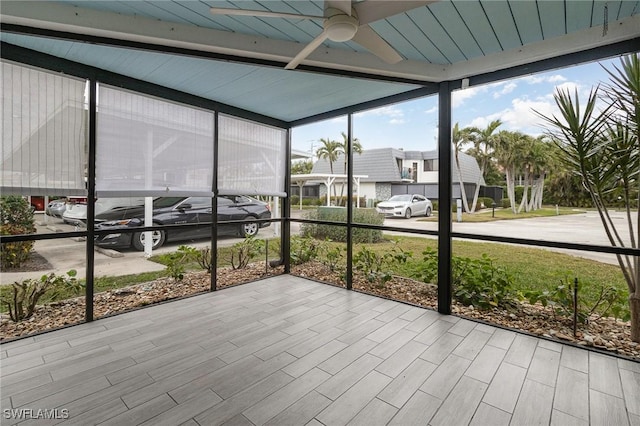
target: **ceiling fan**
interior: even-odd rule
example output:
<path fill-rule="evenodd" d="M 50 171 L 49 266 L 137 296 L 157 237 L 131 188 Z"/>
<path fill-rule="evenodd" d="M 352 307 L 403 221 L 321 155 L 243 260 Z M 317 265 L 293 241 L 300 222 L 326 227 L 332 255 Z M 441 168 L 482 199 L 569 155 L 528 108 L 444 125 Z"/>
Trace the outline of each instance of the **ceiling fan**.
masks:
<path fill-rule="evenodd" d="M 297 54 L 285 67 L 285 69 L 294 69 L 309 55 L 327 39 L 337 42 L 343 42 L 351 40 L 361 45 L 387 63 L 393 64 L 403 60 L 402 56 L 396 51 L 368 25 L 369 23 L 402 13 L 431 3 L 437 0 L 407 0 L 370 1 L 353 2 L 349 0 L 324 0 L 324 16 L 317 16 L 289 13 L 253 10 L 221 8 L 211 7 L 210 12 L 215 15 L 229 15 L 297 19 L 323 19 L 323 31 Z"/>

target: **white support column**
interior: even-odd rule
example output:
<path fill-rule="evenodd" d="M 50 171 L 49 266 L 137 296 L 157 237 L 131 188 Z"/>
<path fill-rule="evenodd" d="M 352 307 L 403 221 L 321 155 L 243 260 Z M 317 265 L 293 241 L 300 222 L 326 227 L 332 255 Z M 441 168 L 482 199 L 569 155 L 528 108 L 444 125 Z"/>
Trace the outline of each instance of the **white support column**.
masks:
<path fill-rule="evenodd" d="M 145 187 L 150 189 L 152 185 L 152 181 L 153 147 L 153 134 L 148 131 L 147 144 L 147 149 L 145 161 L 146 162 L 145 167 L 146 172 L 145 177 Z M 153 197 L 145 197 L 145 206 L 144 227 L 153 225 Z M 144 233 L 144 256 L 148 258 L 152 256 L 153 239 L 151 230 Z"/>

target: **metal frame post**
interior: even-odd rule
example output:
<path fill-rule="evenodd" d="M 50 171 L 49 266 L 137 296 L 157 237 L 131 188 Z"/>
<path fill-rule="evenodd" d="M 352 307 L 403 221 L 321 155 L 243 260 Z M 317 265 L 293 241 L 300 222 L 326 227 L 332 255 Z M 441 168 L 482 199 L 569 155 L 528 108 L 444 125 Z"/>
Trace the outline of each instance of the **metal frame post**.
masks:
<path fill-rule="evenodd" d="M 451 219 L 452 181 L 451 165 L 452 155 L 451 126 L 451 87 L 449 82 L 444 82 L 440 84 L 439 97 L 439 111 L 438 134 L 439 177 L 438 194 L 439 199 L 438 224 L 438 312 L 445 314 L 450 314 L 452 297 L 451 282 L 452 230 Z"/>

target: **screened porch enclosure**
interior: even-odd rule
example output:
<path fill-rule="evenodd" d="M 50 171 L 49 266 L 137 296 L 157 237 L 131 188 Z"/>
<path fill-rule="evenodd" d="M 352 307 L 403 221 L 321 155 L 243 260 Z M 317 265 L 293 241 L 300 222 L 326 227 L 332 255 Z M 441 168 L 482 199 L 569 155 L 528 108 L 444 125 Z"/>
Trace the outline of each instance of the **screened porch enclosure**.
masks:
<path fill-rule="evenodd" d="M 139 13 L 132 12 L 127 2 L 93 2 L 77 5 L 67 2 L 7 2 L 3 3 L 2 44 L 3 90 L 2 193 L 7 195 L 84 196 L 88 200 L 86 228 L 59 235 L 55 233 L 3 236 L 3 242 L 86 238 L 86 321 L 93 321 L 95 236 L 109 232 L 94 229 L 95 199 L 115 197 L 211 197 L 213 211 L 217 196 L 247 195 L 272 201 L 272 229 L 282 228 L 282 234 L 272 246 L 285 273 L 291 272 L 291 227 L 305 221 L 291 216 L 291 133 L 297 126 L 343 117 L 346 154 L 346 194 L 357 194 L 352 151 L 358 128 L 353 124 L 356 113 L 425 97 L 437 97 L 437 165 L 439 211 L 437 231 L 406 231 L 438 238 L 437 309 L 442 314 L 451 314 L 452 218 L 452 93 L 462 89 L 638 51 L 637 2 L 570 2 L 570 7 L 559 7 L 561 3 L 495 2 L 486 12 L 482 1 L 424 3 L 376 22 L 377 31 L 404 57 L 397 65 L 384 64 L 354 45 L 329 42 L 293 71 L 283 68 L 320 25 L 312 26 L 278 17 L 267 27 L 256 17 L 232 19 L 213 17 L 204 2 L 166 1 L 167 10 L 150 0 Z M 457 237 L 536 246 L 560 246 L 571 249 L 638 256 L 638 249 L 567 244 L 470 234 Z M 349 203 L 344 223 L 317 223 L 340 228 L 346 235 L 345 287 L 352 290 L 354 233 L 370 227 L 354 220 L 354 206 Z M 413 51 L 411 46 L 427 46 L 423 30 L 434 27 L 442 40 L 433 56 Z M 122 232 L 154 232 L 169 229 L 147 220 L 144 227 Z M 315 14 L 323 10 L 322 1 L 299 2 Z M 200 224 L 178 223 L 172 228 L 210 226 L 213 237 L 219 223 Z M 448 35 L 435 16 L 447 19 L 447 27 L 461 29 Z M 211 238 L 210 251 L 217 254 L 217 238 Z M 287 2 L 269 2 L 273 7 L 288 7 Z M 124 31 L 124 22 L 140 34 Z M 214 273 L 210 289 L 216 290 Z M 509 22 L 494 28 L 493 22 Z"/>

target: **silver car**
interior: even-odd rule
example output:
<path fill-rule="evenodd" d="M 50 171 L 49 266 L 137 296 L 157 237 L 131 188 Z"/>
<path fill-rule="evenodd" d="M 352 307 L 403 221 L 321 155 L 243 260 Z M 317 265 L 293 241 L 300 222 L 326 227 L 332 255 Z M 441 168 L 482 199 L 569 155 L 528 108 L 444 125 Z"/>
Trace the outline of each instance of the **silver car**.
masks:
<path fill-rule="evenodd" d="M 403 217 L 407 219 L 413 216 L 431 216 L 433 208 L 432 203 L 428 198 L 418 194 L 403 194 L 392 196 L 389 200 L 378 203 L 375 209 L 380 213 L 388 217 Z"/>
<path fill-rule="evenodd" d="M 65 198 L 54 200 L 49 202 L 45 209 L 45 214 L 52 217 L 61 218 L 66 209 L 66 204 L 67 200 Z"/>
<path fill-rule="evenodd" d="M 132 197 L 130 198 L 101 198 L 96 200 L 95 205 L 95 215 L 120 207 L 128 207 L 143 206 L 145 203 L 145 197 Z M 76 225 L 82 225 L 86 224 L 87 216 L 87 208 L 86 201 L 79 203 L 68 203 L 62 217 L 65 223 Z"/>

